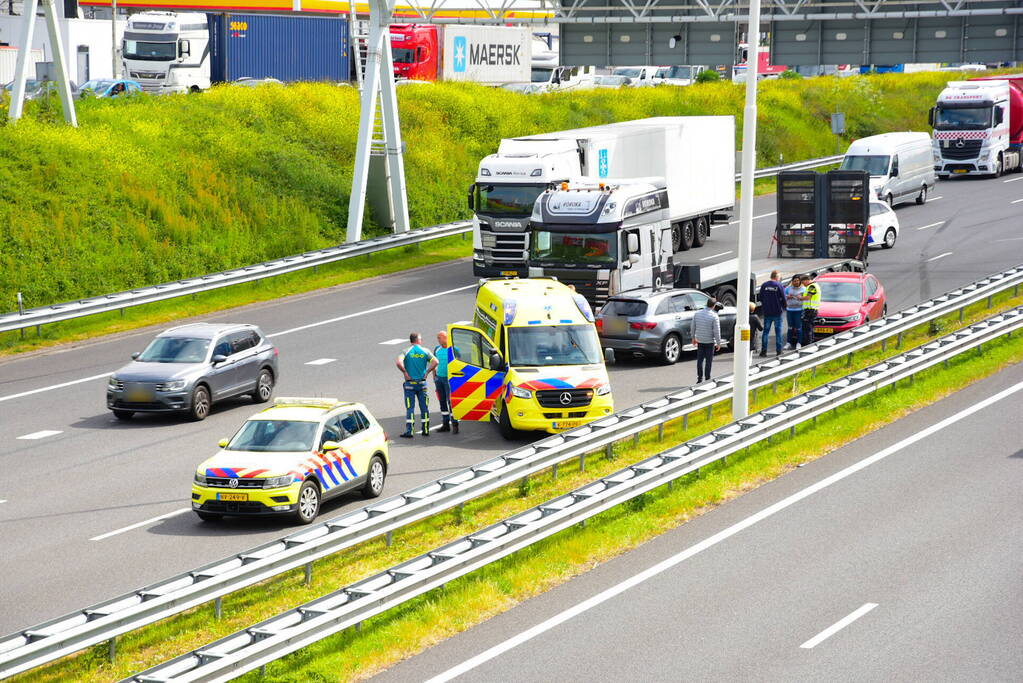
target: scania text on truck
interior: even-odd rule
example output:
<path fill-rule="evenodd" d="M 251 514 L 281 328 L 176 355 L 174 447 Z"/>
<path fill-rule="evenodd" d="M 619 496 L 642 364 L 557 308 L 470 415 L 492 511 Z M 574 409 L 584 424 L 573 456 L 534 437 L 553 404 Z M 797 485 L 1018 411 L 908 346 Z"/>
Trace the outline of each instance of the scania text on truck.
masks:
<path fill-rule="evenodd" d="M 929 120 L 933 130 L 933 147 L 934 169 L 939 178 L 945 179 L 955 175 L 978 175 L 994 177 L 1023 168 L 1023 73 L 949 82 L 939 95 L 936 105 L 931 109 Z"/>
<path fill-rule="evenodd" d="M 513 27 L 452 25 L 394 24 L 389 29 L 395 77 L 401 79 L 435 81 L 469 81 L 487 85 L 500 85 L 508 83 L 529 83 L 531 78 L 533 36 L 529 27 Z"/>
<path fill-rule="evenodd" d="M 195 92 L 210 88 L 209 36 L 207 15 L 198 13 L 144 12 L 131 16 L 122 38 L 122 58 L 126 75 L 139 83 L 146 92 L 163 94 L 170 93 Z"/>
<path fill-rule="evenodd" d="M 579 177 L 629 179 L 655 176 L 665 179 L 671 206 L 672 251 L 676 252 L 702 246 L 709 236 L 711 223 L 725 218 L 734 205 L 734 118 L 729 117 L 655 117 L 599 126 L 502 140 L 496 153 L 481 160 L 475 184 L 469 188 L 469 207 L 474 213 L 473 246 L 473 273 L 478 276 L 526 275 L 529 244 L 528 222 L 537 196 L 553 185 Z"/>
<path fill-rule="evenodd" d="M 609 415 L 614 411 L 610 385 L 591 308 L 583 297 L 554 279 L 502 279 L 484 281 L 478 288 L 472 325 L 449 325 L 448 370 L 453 415 L 461 421 L 496 421 L 503 436 L 510 439 L 520 430 L 557 433 Z"/>

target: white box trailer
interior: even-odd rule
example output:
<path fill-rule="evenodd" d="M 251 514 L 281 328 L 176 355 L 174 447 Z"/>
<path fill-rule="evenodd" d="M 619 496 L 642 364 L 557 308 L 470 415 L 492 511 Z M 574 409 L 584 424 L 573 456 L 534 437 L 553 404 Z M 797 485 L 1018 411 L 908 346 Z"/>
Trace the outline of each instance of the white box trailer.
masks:
<path fill-rule="evenodd" d="M 18 48 L 9 46 L 0 46 L 0 85 L 8 83 L 14 80 L 15 76 L 18 53 Z M 28 79 L 34 79 L 36 73 L 34 64 L 38 62 L 44 61 L 42 48 L 35 48 L 30 51 L 29 58 Z"/>
<path fill-rule="evenodd" d="M 470 189 L 470 205 L 474 212 L 474 272 L 477 276 L 526 275 L 529 246 L 528 221 L 536 198 L 551 185 L 585 176 L 594 180 L 664 177 L 669 200 L 673 252 L 683 251 L 704 245 L 713 223 L 728 219 L 735 203 L 735 132 L 733 116 L 699 116 L 691 117 L 655 117 L 605 125 L 502 140 L 497 153 L 482 160 L 474 186 Z"/>

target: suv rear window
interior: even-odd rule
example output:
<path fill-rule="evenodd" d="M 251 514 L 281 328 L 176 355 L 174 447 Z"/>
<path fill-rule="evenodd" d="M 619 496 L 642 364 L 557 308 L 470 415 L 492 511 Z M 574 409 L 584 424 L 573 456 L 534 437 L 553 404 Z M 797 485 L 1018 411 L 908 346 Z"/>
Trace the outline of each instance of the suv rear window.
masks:
<path fill-rule="evenodd" d="M 630 317 L 641 316 L 645 314 L 647 310 L 647 305 L 646 301 L 617 299 L 611 299 L 606 303 L 602 313 L 611 314 L 619 316 Z"/>

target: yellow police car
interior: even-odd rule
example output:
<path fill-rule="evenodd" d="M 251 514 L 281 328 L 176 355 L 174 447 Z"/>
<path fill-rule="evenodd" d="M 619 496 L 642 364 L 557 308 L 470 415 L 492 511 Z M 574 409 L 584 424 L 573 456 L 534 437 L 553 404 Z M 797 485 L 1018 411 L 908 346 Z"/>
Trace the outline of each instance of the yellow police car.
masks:
<path fill-rule="evenodd" d="M 387 435 L 363 404 L 320 398 L 277 398 L 272 406 L 249 418 L 233 438 L 220 441 L 221 451 L 198 466 L 192 488 L 192 508 L 203 521 L 217 520 L 226 515 L 290 515 L 297 523 L 308 524 L 318 515 L 322 501 L 359 487 L 367 498 L 378 497 L 382 492 L 389 464 Z"/>

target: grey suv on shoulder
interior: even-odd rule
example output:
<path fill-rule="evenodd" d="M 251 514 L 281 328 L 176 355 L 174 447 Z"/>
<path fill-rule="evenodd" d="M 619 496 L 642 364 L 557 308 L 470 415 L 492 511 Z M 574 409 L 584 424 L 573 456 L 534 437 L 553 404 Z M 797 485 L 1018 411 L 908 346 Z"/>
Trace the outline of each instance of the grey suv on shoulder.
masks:
<path fill-rule="evenodd" d="M 673 364 L 678 361 L 683 351 L 692 350 L 692 319 L 696 312 L 707 305 L 708 295 L 696 289 L 657 289 L 643 288 L 623 292 L 608 299 L 595 318 L 602 347 L 613 349 L 617 358 L 627 358 L 638 355 L 659 359 L 662 363 Z M 729 305 L 718 309 L 723 340 L 731 347 L 737 310 Z"/>
<path fill-rule="evenodd" d="M 219 324 L 197 323 L 173 328 L 160 334 L 140 353 L 132 354 L 132 362 L 110 375 L 107 390 L 107 405 L 118 419 L 128 420 L 137 412 L 184 412 L 196 421 L 205 419 L 215 401 L 246 394 L 250 395 L 255 403 L 269 401 L 278 377 L 278 350 L 256 326 L 245 324 Z"/>

